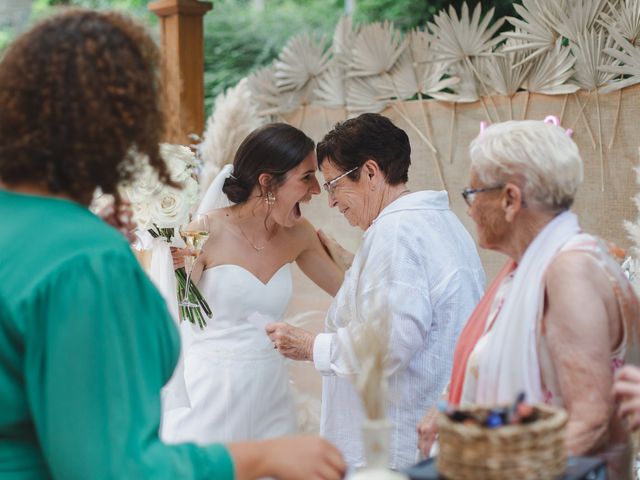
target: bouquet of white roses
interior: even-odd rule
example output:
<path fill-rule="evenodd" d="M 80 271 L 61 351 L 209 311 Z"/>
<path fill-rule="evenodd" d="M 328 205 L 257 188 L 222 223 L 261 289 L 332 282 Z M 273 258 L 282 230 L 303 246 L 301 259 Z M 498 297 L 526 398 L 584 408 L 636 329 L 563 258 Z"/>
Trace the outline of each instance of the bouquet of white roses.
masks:
<path fill-rule="evenodd" d="M 167 166 L 172 180 L 181 185 L 180 189 L 165 185 L 159 181 L 158 175 L 145 158 L 140 158 L 141 172 L 133 183 L 125 188 L 123 192 L 132 204 L 133 218 L 140 228 L 146 230 L 155 238 L 163 238 L 168 245 L 182 246 L 174 243 L 177 239 L 176 233 L 180 226 L 189 222 L 189 215 L 199 199 L 199 184 L 195 177 L 198 161 L 190 148 L 180 145 L 160 144 L 160 153 Z M 189 307 L 179 306 L 182 319 L 186 319 L 202 328 L 207 324 L 202 313 L 203 311 L 210 319 L 212 315 L 211 309 L 195 285 L 190 285 L 188 297 L 191 303 L 199 305 L 201 307 Z M 187 276 L 184 268 L 175 270 L 178 298 L 184 298 Z"/>

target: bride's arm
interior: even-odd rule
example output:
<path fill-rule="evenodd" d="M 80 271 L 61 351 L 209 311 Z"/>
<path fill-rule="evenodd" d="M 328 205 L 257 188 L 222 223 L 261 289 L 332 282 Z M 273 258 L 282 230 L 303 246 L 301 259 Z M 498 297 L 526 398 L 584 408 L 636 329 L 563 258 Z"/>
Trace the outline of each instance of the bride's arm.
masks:
<path fill-rule="evenodd" d="M 344 273 L 331 258 L 323 247 L 313 226 L 308 221 L 303 220 L 298 227 L 297 235 L 299 235 L 302 247 L 299 254 L 296 259 L 296 262 L 303 272 L 315 283 L 321 288 L 332 296 L 336 294 L 342 284 Z"/>

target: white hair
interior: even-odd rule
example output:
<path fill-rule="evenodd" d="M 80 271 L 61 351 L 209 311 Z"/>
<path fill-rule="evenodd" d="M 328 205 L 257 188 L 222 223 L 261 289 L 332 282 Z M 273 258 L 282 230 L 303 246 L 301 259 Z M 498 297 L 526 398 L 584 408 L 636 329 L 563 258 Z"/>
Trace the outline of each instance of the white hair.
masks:
<path fill-rule="evenodd" d="M 471 170 L 485 186 L 491 186 L 503 184 L 509 181 L 517 182 L 522 181 L 524 200 L 552 210 L 567 210 L 573 202 L 578 186 L 583 181 L 583 163 L 577 146 L 563 128 L 540 121 L 509 121 L 489 126 L 470 144 Z"/>

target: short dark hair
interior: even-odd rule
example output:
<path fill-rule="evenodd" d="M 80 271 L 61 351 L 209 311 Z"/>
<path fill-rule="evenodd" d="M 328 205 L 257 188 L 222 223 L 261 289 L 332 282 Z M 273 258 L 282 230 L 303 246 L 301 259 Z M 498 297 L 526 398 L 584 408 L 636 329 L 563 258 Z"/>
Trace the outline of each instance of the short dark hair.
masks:
<path fill-rule="evenodd" d="M 235 155 L 233 165 L 233 176 L 226 179 L 222 190 L 233 203 L 241 203 L 247 200 L 259 182 L 259 175 L 266 173 L 273 176 L 272 187 L 276 187 L 283 182 L 288 172 L 299 165 L 314 149 L 315 142 L 299 129 L 284 123 L 272 123 L 263 126 L 250 133 L 242 142 Z"/>
<path fill-rule="evenodd" d="M 117 206 L 121 205 L 116 187 L 133 179 L 136 173 L 133 151 L 147 155 L 150 163 L 165 183 L 173 184 L 160 154 L 158 145 L 164 130 L 164 120 L 160 103 L 159 52 L 154 42 L 142 27 L 120 14 L 79 9 L 73 9 L 46 19 L 14 41 L 5 53 L 0 65 L 0 179 L 9 186 L 31 181 L 54 193 L 64 193 L 82 204 L 88 204 L 96 187 L 115 196 Z"/>
<path fill-rule="evenodd" d="M 408 136 L 405 131 L 396 126 L 386 117 L 379 114 L 366 113 L 354 118 L 336 124 L 317 146 L 317 157 L 319 166 L 327 159 L 343 172 L 362 166 L 366 160 L 371 159 L 377 163 L 384 175 L 388 184 L 395 185 L 408 182 L 408 170 L 411 163 L 411 148 Z M 353 180 L 358 180 L 361 170 L 359 169 L 348 175 Z"/>

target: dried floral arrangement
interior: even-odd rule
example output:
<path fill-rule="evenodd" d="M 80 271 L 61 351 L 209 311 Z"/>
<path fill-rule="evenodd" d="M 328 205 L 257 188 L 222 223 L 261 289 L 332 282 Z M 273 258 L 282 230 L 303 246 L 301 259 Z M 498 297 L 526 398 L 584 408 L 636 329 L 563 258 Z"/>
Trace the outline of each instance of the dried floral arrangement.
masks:
<path fill-rule="evenodd" d="M 366 317 L 350 324 L 351 349 L 352 357 L 352 369 L 356 372 L 352 380 L 354 386 L 360 397 L 367 418 L 371 420 L 380 420 L 386 418 L 386 410 L 388 395 L 388 367 L 387 369 L 390 335 L 390 313 L 381 307 L 381 302 L 374 301 L 371 308 Z"/>

